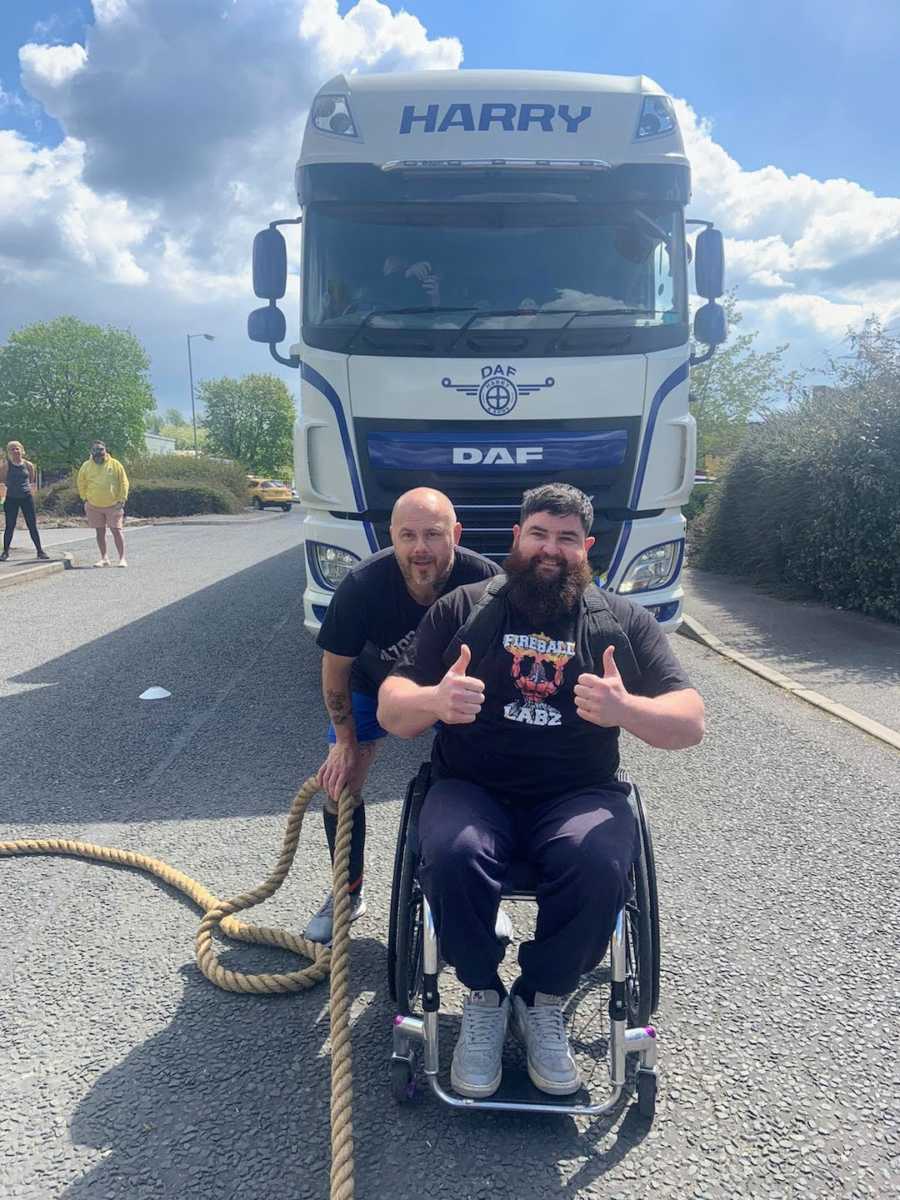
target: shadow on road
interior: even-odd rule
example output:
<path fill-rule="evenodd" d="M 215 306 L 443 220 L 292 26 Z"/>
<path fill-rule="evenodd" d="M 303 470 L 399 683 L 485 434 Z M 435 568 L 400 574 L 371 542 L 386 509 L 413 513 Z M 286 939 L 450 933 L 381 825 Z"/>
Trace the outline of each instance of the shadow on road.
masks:
<path fill-rule="evenodd" d="M 187 966 L 182 969 L 184 992 L 172 1022 L 101 1076 L 77 1106 L 70 1127 L 73 1143 L 105 1151 L 105 1159 L 61 1193 L 68 1200 L 104 1195 L 189 1196 L 194 1200 L 283 1195 L 326 1198 L 330 1155 L 327 983 L 299 996 L 262 998 L 224 994 Z M 392 1006 L 384 987 L 384 946 L 369 938 L 352 940 L 354 1120 L 357 1196 L 421 1197 L 431 1181 L 441 1181 L 437 1191 L 461 1197 L 487 1194 L 524 1200 L 552 1195 L 573 1200 L 638 1146 L 649 1130 L 633 1108 L 581 1129 L 571 1117 L 447 1112 L 423 1087 L 414 1103 L 397 1109 L 389 1093 Z M 564 1183 L 555 1176 L 557 1161 L 583 1159 L 582 1167 Z M 277 963 L 262 949 L 248 969 L 272 969 Z M 222 956 L 226 965 L 248 968 L 248 952 Z"/>
<path fill-rule="evenodd" d="M 753 587 L 749 582 L 693 568 L 685 574 L 686 609 L 733 648 L 758 657 L 777 656 L 780 669 L 798 679 L 813 671 L 824 671 L 847 682 L 882 685 L 900 685 L 900 627 L 858 613 L 834 609 L 811 600 L 785 600 Z"/>

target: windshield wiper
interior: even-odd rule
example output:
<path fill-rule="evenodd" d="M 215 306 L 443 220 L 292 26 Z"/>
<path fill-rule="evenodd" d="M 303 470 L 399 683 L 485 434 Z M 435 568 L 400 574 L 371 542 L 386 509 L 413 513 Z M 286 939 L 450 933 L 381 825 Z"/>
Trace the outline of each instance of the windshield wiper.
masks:
<path fill-rule="evenodd" d="M 571 325 L 574 320 L 581 316 L 638 315 L 655 315 L 655 310 L 636 308 L 578 309 L 520 309 L 500 310 L 480 309 L 461 326 L 458 336 L 448 349 L 453 351 L 463 334 L 469 330 L 474 322 L 483 316 L 488 318 L 515 316 L 570 315 L 570 319 L 557 329 L 560 334 Z"/>
<path fill-rule="evenodd" d="M 349 353 L 358 336 L 369 324 L 373 317 L 384 316 L 441 313 L 474 311 L 472 306 L 459 307 L 455 306 L 415 306 L 406 308 L 386 309 L 375 309 L 368 313 L 356 328 L 345 348 L 345 352 Z"/>

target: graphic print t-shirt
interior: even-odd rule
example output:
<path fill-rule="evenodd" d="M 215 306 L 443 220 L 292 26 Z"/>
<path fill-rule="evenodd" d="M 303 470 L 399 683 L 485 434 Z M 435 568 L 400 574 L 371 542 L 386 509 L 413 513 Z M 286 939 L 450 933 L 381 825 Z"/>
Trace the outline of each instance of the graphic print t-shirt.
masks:
<path fill-rule="evenodd" d="M 393 550 L 389 547 L 373 555 L 353 568 L 340 584 L 329 606 L 317 638 L 319 647 L 334 654 L 355 659 L 351 674 L 351 689 L 373 696 L 412 640 L 417 627 L 428 610 L 428 606 L 419 604 L 408 591 Z M 500 572 L 496 564 L 473 551 L 457 546 L 453 568 L 442 592 L 446 594 L 462 585 L 486 580 Z"/>
<path fill-rule="evenodd" d="M 466 779 L 513 802 L 530 802 L 587 787 L 606 785 L 613 780 L 619 764 L 617 728 L 604 728 L 581 719 L 574 705 L 574 687 L 581 673 L 602 674 L 602 663 L 585 662 L 576 637 L 576 614 L 550 624 L 535 625 L 502 596 L 490 603 L 504 605 L 504 618 L 497 641 L 468 672 L 485 682 L 485 702 L 474 724 L 439 726 L 432 753 L 433 766 L 438 777 Z M 629 639 L 640 671 L 639 685 L 630 690 L 649 697 L 692 687 L 655 619 L 636 603 L 610 593 L 606 595 L 611 611 Z M 481 584 L 464 587 L 439 599 L 422 620 L 412 643 L 394 670 L 424 687 L 437 684 L 446 672 L 443 654 L 486 586 Z"/>

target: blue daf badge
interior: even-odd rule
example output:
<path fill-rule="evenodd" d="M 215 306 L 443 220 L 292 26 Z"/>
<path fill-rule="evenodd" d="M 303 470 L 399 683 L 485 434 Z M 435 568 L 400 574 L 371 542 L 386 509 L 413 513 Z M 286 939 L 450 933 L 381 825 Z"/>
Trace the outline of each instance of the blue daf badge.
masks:
<path fill-rule="evenodd" d="M 481 384 L 454 384 L 448 376 L 442 379 L 442 386 L 470 396 L 478 396 L 480 405 L 488 415 L 500 417 L 506 415 L 513 410 L 520 395 L 524 396 L 555 385 L 555 379 L 548 376 L 543 383 L 533 384 L 517 384 L 513 379 L 517 372 L 515 366 L 487 365 L 481 368 Z"/>

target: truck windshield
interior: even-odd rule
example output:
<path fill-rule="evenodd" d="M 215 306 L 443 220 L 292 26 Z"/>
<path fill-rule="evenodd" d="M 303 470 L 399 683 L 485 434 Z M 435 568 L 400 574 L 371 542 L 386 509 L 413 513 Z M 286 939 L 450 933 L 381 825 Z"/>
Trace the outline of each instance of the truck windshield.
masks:
<path fill-rule="evenodd" d="M 680 207 L 659 205 L 544 203 L 502 203 L 313 205 L 305 217 L 304 325 L 351 333 L 364 323 L 367 330 L 459 330 L 465 329 L 552 330 L 590 327 L 628 329 L 686 322 L 683 227 Z"/>

